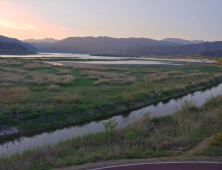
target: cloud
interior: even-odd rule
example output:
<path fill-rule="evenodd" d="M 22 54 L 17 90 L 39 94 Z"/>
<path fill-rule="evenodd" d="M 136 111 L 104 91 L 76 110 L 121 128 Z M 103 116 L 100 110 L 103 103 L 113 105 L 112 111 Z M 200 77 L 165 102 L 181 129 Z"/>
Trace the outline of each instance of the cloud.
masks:
<path fill-rule="evenodd" d="M 36 27 L 36 26 L 28 24 L 13 22 L 8 22 L 0 21 L 0 25 L 4 27 L 18 29 L 35 29 Z"/>

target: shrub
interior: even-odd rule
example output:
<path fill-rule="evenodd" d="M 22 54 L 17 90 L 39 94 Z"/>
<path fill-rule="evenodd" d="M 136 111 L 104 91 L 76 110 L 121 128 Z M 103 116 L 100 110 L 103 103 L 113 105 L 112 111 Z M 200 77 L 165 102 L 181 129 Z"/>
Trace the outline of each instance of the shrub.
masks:
<path fill-rule="evenodd" d="M 115 119 L 111 120 L 111 119 L 107 122 L 103 123 L 104 127 L 106 132 L 113 132 L 114 130 L 118 125 L 118 123 L 114 121 L 117 119 Z"/>
<path fill-rule="evenodd" d="M 52 108 L 49 109 L 45 112 L 49 115 L 50 115 L 54 114 L 55 110 L 53 106 Z"/>

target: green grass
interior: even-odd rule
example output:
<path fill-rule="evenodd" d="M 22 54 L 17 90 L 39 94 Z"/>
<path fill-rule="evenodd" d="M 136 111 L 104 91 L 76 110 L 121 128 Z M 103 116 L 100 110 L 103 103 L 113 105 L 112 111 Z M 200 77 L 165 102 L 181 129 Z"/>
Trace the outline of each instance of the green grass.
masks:
<path fill-rule="evenodd" d="M 197 145 L 200 142 L 206 138 L 221 131 L 222 115 L 222 103 L 221 105 L 222 96 L 217 96 L 210 99 L 201 107 L 199 108 L 195 106 L 190 102 L 185 102 L 181 109 L 173 114 L 163 117 L 155 118 L 150 118 L 148 113 L 141 119 L 121 129 L 115 130 L 116 125 L 115 120 L 110 120 L 103 125 L 106 130 L 107 131 L 94 134 L 90 134 L 60 142 L 56 145 L 43 147 L 33 150 L 28 150 L 20 155 L 16 154 L 9 157 L 4 157 L 0 158 L 0 166 L 4 169 L 22 170 L 39 169 L 44 170 L 73 165 L 78 165 L 86 163 L 110 160 L 121 159 L 167 157 L 172 157 L 180 155 Z M 222 135 L 220 134 L 209 144 L 210 148 L 204 152 L 211 156 L 217 156 L 221 155 L 221 147 Z M 214 154 L 210 154 L 212 149 L 211 146 L 215 152 Z"/>
<path fill-rule="evenodd" d="M 205 150 L 198 154 L 198 155 L 209 156 L 213 156 L 215 157 L 222 156 L 222 133 L 219 133 L 221 134 L 215 136 L 214 140 L 210 142 L 208 148 L 205 149 Z"/>
<path fill-rule="evenodd" d="M 23 69 L 24 65 L 32 61 L 25 60 L 23 64 L 15 66 L 10 66 L 2 65 L 0 68 L 7 68 L 17 70 L 25 70 L 29 74 L 39 73 L 44 74 L 57 75 L 56 68 L 65 69 L 69 69 L 76 78 L 76 80 L 71 83 L 63 84 L 59 84 L 59 88 L 55 90 L 50 90 L 49 86 L 53 83 L 47 83 L 47 82 L 40 84 L 33 82 L 32 83 L 20 82 L 0 81 L 0 93 L 5 94 L 4 96 L 0 94 L 0 111 L 3 115 L 3 119 L 0 119 L 0 124 L 4 123 L 11 124 L 9 120 L 13 120 L 22 128 L 26 130 L 32 129 L 40 127 L 44 127 L 44 124 L 49 124 L 44 122 L 45 119 L 51 119 L 50 125 L 54 125 L 60 122 L 67 122 L 72 115 L 72 121 L 92 118 L 93 117 L 87 114 L 87 110 L 92 109 L 96 109 L 100 107 L 112 106 L 118 103 L 123 103 L 126 105 L 133 106 L 136 100 L 150 97 L 154 101 L 159 101 L 164 97 L 171 98 L 179 94 L 186 94 L 195 90 L 195 87 L 202 86 L 209 87 L 219 83 L 219 79 L 214 78 L 214 74 L 221 73 L 221 70 L 197 68 L 175 68 L 165 67 L 133 66 L 103 66 L 110 69 L 100 72 L 124 74 L 128 77 L 135 77 L 137 81 L 129 83 L 118 84 L 118 81 L 113 84 L 105 84 L 93 85 L 96 79 L 87 79 L 87 76 L 81 75 L 82 70 L 75 69 L 71 67 L 56 66 L 52 66 L 52 68 L 39 68 L 31 70 Z M 190 70 L 197 70 L 201 73 L 209 73 L 205 75 L 199 75 L 191 77 L 177 78 L 171 76 L 165 79 L 154 81 L 145 81 L 144 77 L 150 74 L 146 72 L 141 71 L 145 69 L 152 69 L 157 71 L 161 74 L 171 71 L 182 71 L 186 75 L 191 74 Z M 93 118 L 107 115 L 99 112 L 94 114 Z M 4 83 L 10 83 L 15 87 L 3 87 Z M 54 121 L 53 117 L 59 117 L 60 120 Z M 50 108 L 55 108 L 53 112 L 49 112 Z M 79 94 L 78 100 L 73 96 Z M 25 77 L 25 80 L 29 80 L 31 77 Z M 12 113 L 9 117 L 6 113 Z M 201 84 L 197 83 L 204 80 Z M 24 94 L 21 90 L 22 87 L 24 91 Z M 209 80 L 213 77 L 213 81 Z M 110 109 L 106 111 L 110 113 Z M 39 124 L 35 122 L 43 122 Z"/>

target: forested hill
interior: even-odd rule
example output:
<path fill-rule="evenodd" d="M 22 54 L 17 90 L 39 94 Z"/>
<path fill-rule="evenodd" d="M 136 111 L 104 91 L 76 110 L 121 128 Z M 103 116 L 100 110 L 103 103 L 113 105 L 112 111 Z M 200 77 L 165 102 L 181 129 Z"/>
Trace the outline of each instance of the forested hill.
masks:
<path fill-rule="evenodd" d="M 32 51 L 38 51 L 38 49 L 32 45 L 28 43 L 20 41 L 20 40 L 14 38 L 10 38 L 5 36 L 1 36 L 0 34 L 0 42 L 4 42 L 15 43 L 19 44 L 27 48 L 27 50 Z"/>
<path fill-rule="evenodd" d="M 204 51 L 221 50 L 222 50 L 222 41 L 218 41 L 214 42 L 205 42 L 198 44 L 187 45 L 179 46 L 175 46 L 161 45 L 149 47 L 143 46 L 135 46 L 131 48 L 121 51 L 120 54 L 127 55 L 135 55 L 133 56 L 142 55 L 146 56 L 155 55 L 175 55 L 188 54 L 200 52 Z"/>
<path fill-rule="evenodd" d="M 222 49 L 220 50 L 211 50 L 198 52 L 193 54 L 194 55 L 206 57 L 215 57 L 219 58 L 222 57 Z"/>
<path fill-rule="evenodd" d="M 19 44 L 15 43 L 4 42 L 0 42 L 0 50 L 14 50 L 18 51 L 18 50 L 23 51 L 27 51 L 29 50 L 25 47 Z"/>
<path fill-rule="evenodd" d="M 35 52 L 29 51 L 28 50 L 28 49 L 20 44 L 8 42 L 0 42 L 0 54 L 35 54 Z"/>

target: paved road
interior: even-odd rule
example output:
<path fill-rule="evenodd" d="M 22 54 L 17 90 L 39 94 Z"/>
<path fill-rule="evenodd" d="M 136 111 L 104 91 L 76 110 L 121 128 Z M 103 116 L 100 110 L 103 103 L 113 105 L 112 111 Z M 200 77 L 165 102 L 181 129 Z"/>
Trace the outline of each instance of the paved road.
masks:
<path fill-rule="evenodd" d="M 111 167 L 102 168 L 94 169 L 95 170 L 222 170 L 222 163 L 187 163 L 183 162 L 185 163 L 157 163 L 139 164 L 125 165 L 121 166 Z"/>

